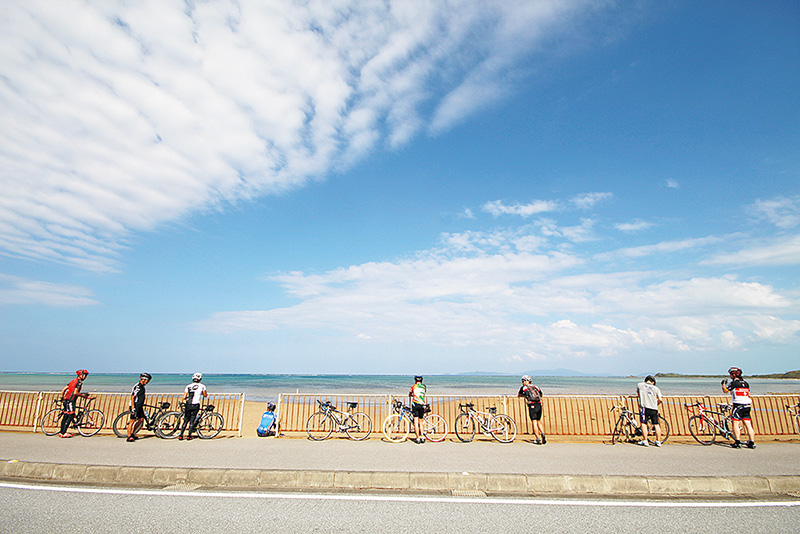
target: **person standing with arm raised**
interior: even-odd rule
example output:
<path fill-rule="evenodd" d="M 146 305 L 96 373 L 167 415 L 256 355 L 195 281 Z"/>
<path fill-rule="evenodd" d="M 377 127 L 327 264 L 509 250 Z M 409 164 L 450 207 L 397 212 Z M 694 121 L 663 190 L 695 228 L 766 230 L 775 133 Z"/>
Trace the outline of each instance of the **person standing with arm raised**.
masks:
<path fill-rule="evenodd" d="M 409 393 L 411 400 L 411 405 L 412 415 L 414 419 L 414 426 L 416 438 L 414 443 L 423 443 L 425 440 L 422 430 L 422 421 L 425 416 L 426 386 L 422 383 L 423 377 L 418 375 L 414 377 L 415 382 Z"/>
<path fill-rule="evenodd" d="M 731 416 L 733 427 L 734 442 L 732 448 L 741 448 L 741 423 L 744 423 L 748 436 L 747 446 L 752 449 L 755 449 L 754 436 L 754 431 L 751 420 L 751 410 L 752 402 L 749 385 L 742 377 L 742 370 L 737 367 L 731 367 L 728 372 L 731 379 L 729 384 L 725 378 L 721 382 L 723 393 L 731 393 L 733 406 Z"/>

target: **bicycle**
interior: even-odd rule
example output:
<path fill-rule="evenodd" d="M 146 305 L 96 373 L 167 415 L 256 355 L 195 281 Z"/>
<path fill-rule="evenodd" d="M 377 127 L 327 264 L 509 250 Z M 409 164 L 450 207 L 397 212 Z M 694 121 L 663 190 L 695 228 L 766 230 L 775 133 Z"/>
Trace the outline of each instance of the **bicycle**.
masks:
<path fill-rule="evenodd" d="M 643 437 L 641 428 L 641 424 L 636 418 L 637 414 L 623 406 L 612 406 L 611 411 L 619 411 L 620 413 L 611 436 L 612 445 L 623 441 L 642 441 Z M 659 424 L 661 431 L 661 443 L 666 442 L 670 434 L 670 426 L 667 420 L 659 413 Z M 655 432 L 654 425 L 648 422 L 648 442 L 655 444 Z"/>
<path fill-rule="evenodd" d="M 459 403 L 461 412 L 456 418 L 454 424 L 454 430 L 460 441 L 467 443 L 473 440 L 478 427 L 484 435 L 492 437 L 501 443 L 510 443 L 515 439 L 517 432 L 516 424 L 512 418 L 505 414 L 497 414 L 496 407 L 489 407 L 486 412 L 477 411 L 472 403 L 463 404 Z"/>
<path fill-rule="evenodd" d="M 339 411 L 330 401 L 323 402 L 318 399 L 319 411 L 311 415 L 306 422 L 306 430 L 310 440 L 319 441 L 329 438 L 335 428 L 340 432 L 346 433 L 349 438 L 358 441 L 366 439 L 371 434 L 373 423 L 369 416 L 362 412 L 351 412 L 358 406 L 357 402 L 347 402 L 348 412 Z"/>
<path fill-rule="evenodd" d="M 215 406 L 211 404 L 207 404 L 201 408 L 197 414 L 196 431 L 200 439 L 211 439 L 217 436 L 221 432 L 224 427 L 224 419 L 221 414 L 214 412 Z M 170 411 L 165 413 L 158 418 L 155 425 L 155 433 L 160 437 L 166 439 L 173 439 L 179 436 L 179 431 L 183 425 L 185 417 L 185 403 L 181 401 L 180 405 L 181 411 Z M 192 425 L 189 421 L 187 426 Z"/>
<path fill-rule="evenodd" d="M 398 400 L 392 400 L 393 414 L 388 415 L 384 421 L 382 427 L 383 434 L 386 439 L 391 442 L 397 443 L 405 441 L 408 437 L 414 425 L 414 420 L 410 408 Z M 422 432 L 425 439 L 434 442 L 440 442 L 444 440 L 448 432 L 447 424 L 444 418 L 437 414 L 430 413 L 430 405 L 425 404 L 426 414 L 422 422 Z"/>
<path fill-rule="evenodd" d="M 85 406 L 75 406 L 75 416 L 70 426 L 76 429 L 80 435 L 87 437 L 92 436 L 98 433 L 102 427 L 105 421 L 105 417 L 102 411 L 98 409 L 89 409 L 88 406 L 95 399 L 91 397 Z M 44 434 L 48 436 L 54 435 L 60 432 L 61 428 L 61 423 L 64 413 L 63 406 L 49 411 L 41 418 L 40 425 Z M 56 404 L 62 404 L 62 400 L 56 399 L 52 402 Z"/>
<path fill-rule="evenodd" d="M 690 417 L 688 423 L 690 432 L 694 439 L 703 445 L 710 445 L 714 443 L 718 432 L 723 435 L 727 439 L 733 439 L 733 434 L 731 424 L 731 404 L 716 404 L 718 411 L 706 409 L 703 403 L 695 403 L 693 404 L 683 404 L 691 414 L 692 408 L 697 408 L 699 413 Z"/>
<path fill-rule="evenodd" d="M 163 402 L 158 406 L 144 404 L 145 419 L 141 422 L 137 422 L 134 433 L 138 432 L 144 425 L 147 430 L 155 432 L 157 419 L 166 413 L 170 406 L 170 402 Z M 120 438 L 127 438 L 127 427 L 131 413 L 129 409 L 117 415 L 112 424 L 112 428 L 116 436 Z M 153 410 L 152 412 L 148 408 Z"/>

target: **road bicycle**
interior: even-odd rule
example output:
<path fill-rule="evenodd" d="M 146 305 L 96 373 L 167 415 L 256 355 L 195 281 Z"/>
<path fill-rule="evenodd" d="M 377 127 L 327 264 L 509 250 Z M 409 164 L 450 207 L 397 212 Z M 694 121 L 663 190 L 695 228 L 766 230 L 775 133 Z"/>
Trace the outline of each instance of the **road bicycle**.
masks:
<path fill-rule="evenodd" d="M 340 411 L 329 401 L 323 402 L 317 399 L 319 406 L 319 411 L 311 415 L 306 422 L 306 430 L 310 439 L 320 441 L 329 438 L 334 429 L 346 433 L 349 438 L 358 441 L 366 439 L 371 434 L 373 423 L 369 416 L 361 412 L 351 412 L 358 406 L 358 402 L 347 402 L 347 412 Z"/>
<path fill-rule="evenodd" d="M 455 418 L 454 429 L 459 440 L 466 443 L 472 441 L 478 428 L 484 435 L 492 437 L 501 443 L 510 443 L 515 439 L 517 432 L 516 424 L 510 416 L 503 414 L 497 414 L 496 407 L 489 407 L 486 412 L 477 411 L 472 403 L 463 404 L 459 403 L 461 413 Z"/>
<path fill-rule="evenodd" d="M 144 425 L 147 430 L 155 432 L 157 421 L 160 417 L 166 413 L 170 406 L 170 402 L 163 402 L 158 406 L 148 405 L 144 404 L 144 409 L 145 417 L 143 421 L 137 421 L 134 429 L 134 433 L 138 432 Z M 131 413 L 129 409 L 117 415 L 112 424 L 112 428 L 116 436 L 120 438 L 127 438 L 127 426 L 130 420 Z"/>
<path fill-rule="evenodd" d="M 800 434 L 800 403 L 794 406 L 786 405 L 786 407 L 790 413 L 793 420 L 795 432 Z"/>
<path fill-rule="evenodd" d="M 619 411 L 619 416 L 612 432 L 611 439 L 612 445 L 623 441 L 630 442 L 643 440 L 641 424 L 637 419 L 637 414 L 623 406 L 612 406 L 611 411 Z M 667 420 L 659 413 L 659 424 L 661 432 L 661 443 L 666 442 L 670 434 L 670 426 Z M 648 422 L 648 442 L 655 444 L 655 426 Z"/>
<path fill-rule="evenodd" d="M 694 439 L 703 445 L 709 445 L 713 444 L 718 433 L 722 435 L 727 439 L 733 439 L 733 435 L 731 423 L 731 404 L 716 404 L 717 411 L 706 409 L 703 403 L 696 403 L 692 404 L 684 404 L 690 414 L 696 407 L 699 413 L 690 417 L 688 423 L 690 432 Z"/>
<path fill-rule="evenodd" d="M 384 420 L 382 427 L 383 435 L 388 441 L 397 443 L 405 441 L 408 437 L 414 425 L 414 419 L 410 408 L 394 398 L 392 402 L 393 413 Z M 426 413 L 422 422 L 422 432 L 425 439 L 434 442 L 440 442 L 444 440 L 448 432 L 446 420 L 440 415 L 430 413 L 430 405 L 425 405 Z"/>
<path fill-rule="evenodd" d="M 98 409 L 89 409 L 88 406 L 95 399 L 91 397 L 85 406 L 75 406 L 75 416 L 70 426 L 76 429 L 80 435 L 87 437 L 92 436 L 98 433 L 102 427 L 105 421 L 105 417 L 102 411 Z M 50 436 L 54 435 L 60 432 L 61 428 L 61 421 L 64 414 L 63 405 L 62 407 L 56 408 L 49 411 L 42 417 L 40 425 L 44 434 Z M 53 401 L 56 404 L 64 404 L 62 400 L 57 399 Z"/>
<path fill-rule="evenodd" d="M 221 414 L 214 412 L 215 406 L 211 404 L 207 404 L 200 409 L 197 414 L 196 430 L 199 438 L 204 439 L 210 439 L 215 437 L 221 432 L 224 427 L 224 419 Z M 155 432 L 160 438 L 169 439 L 177 438 L 184 422 L 185 416 L 185 403 L 181 401 L 180 405 L 181 411 L 170 411 L 165 413 L 158 418 L 155 425 Z M 191 422 L 188 422 L 187 429 L 190 428 Z"/>

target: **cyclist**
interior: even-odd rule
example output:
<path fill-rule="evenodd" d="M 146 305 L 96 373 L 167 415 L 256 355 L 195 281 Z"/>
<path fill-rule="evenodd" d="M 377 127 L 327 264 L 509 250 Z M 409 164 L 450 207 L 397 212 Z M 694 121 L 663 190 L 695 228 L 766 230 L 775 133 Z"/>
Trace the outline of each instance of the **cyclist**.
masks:
<path fill-rule="evenodd" d="M 424 377 L 418 375 L 414 377 L 415 384 L 410 388 L 409 396 L 411 399 L 411 405 L 412 415 L 414 419 L 415 438 L 414 442 L 419 444 L 425 441 L 422 429 L 422 422 L 425 415 L 426 387 L 422 382 Z"/>
<path fill-rule="evenodd" d="M 192 434 L 196 429 L 198 416 L 202 399 L 208 396 L 206 387 L 200 383 L 203 377 L 202 373 L 195 373 L 192 377 L 192 383 L 186 386 L 183 396 L 184 406 L 184 419 L 178 439 L 183 441 L 184 437 L 184 431 L 189 423 L 189 432 L 186 440 L 192 440 Z"/>
<path fill-rule="evenodd" d="M 145 389 L 146 384 L 151 380 L 152 376 L 148 373 L 141 373 L 139 381 L 133 386 L 129 403 L 131 412 L 131 418 L 127 426 L 127 442 L 133 442 L 139 438 L 134 434 L 141 426 L 144 422 L 145 418 L 144 407 L 146 390 Z"/>
<path fill-rule="evenodd" d="M 649 446 L 648 437 L 648 422 L 653 425 L 655 432 L 655 446 L 661 447 L 661 428 L 659 420 L 659 406 L 662 402 L 662 395 L 660 390 L 656 385 L 656 380 L 652 375 L 648 375 L 643 382 L 637 383 L 637 393 L 640 409 L 641 430 L 643 439 L 639 444 L 645 446 Z"/>
<path fill-rule="evenodd" d="M 61 428 L 58 436 L 62 438 L 71 438 L 74 434 L 66 432 L 75 418 L 75 404 L 78 397 L 93 399 L 87 394 L 81 393 L 82 383 L 88 376 L 89 373 L 87 369 L 76 370 L 77 376 L 64 387 L 61 392 L 61 397 L 63 405 L 63 416 L 61 422 Z"/>
<path fill-rule="evenodd" d="M 532 384 L 532 378 L 528 375 L 521 376 L 522 384 L 518 393 L 518 397 L 524 397 L 528 407 L 529 412 L 529 416 L 532 422 L 533 431 L 535 439 L 534 444 L 546 444 L 546 438 L 541 424 L 542 408 L 542 393 L 539 387 Z"/>
<path fill-rule="evenodd" d="M 731 381 L 729 384 L 725 378 L 721 382 L 723 392 L 731 394 L 733 407 L 731 415 L 731 420 L 733 424 L 733 431 L 734 439 L 733 448 L 741 448 L 741 423 L 743 422 L 747 431 L 748 439 L 747 446 L 752 449 L 755 449 L 754 436 L 754 432 L 751 420 L 751 410 L 752 402 L 749 385 L 746 381 L 742 379 L 742 370 L 737 367 L 732 367 L 728 370 Z"/>

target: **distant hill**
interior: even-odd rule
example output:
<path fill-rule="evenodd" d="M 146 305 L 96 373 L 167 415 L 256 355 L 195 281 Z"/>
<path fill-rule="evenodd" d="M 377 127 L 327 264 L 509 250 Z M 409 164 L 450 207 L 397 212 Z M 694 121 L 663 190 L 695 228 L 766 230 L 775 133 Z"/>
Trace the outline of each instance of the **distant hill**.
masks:
<path fill-rule="evenodd" d="M 786 379 L 800 379 L 800 370 L 795 370 L 784 373 L 780 373 L 759 375 L 744 375 L 753 378 Z M 728 375 L 692 375 L 673 373 L 658 373 L 654 376 L 664 378 L 718 378 L 725 377 Z"/>
<path fill-rule="evenodd" d="M 569 369 L 557 368 L 559 369 L 543 369 L 523 371 L 518 373 L 507 373 L 484 371 L 479 371 L 459 373 L 455 376 L 516 376 L 525 375 L 555 377 L 571 377 L 594 376 L 604 376 L 602 375 L 584 373 Z"/>

